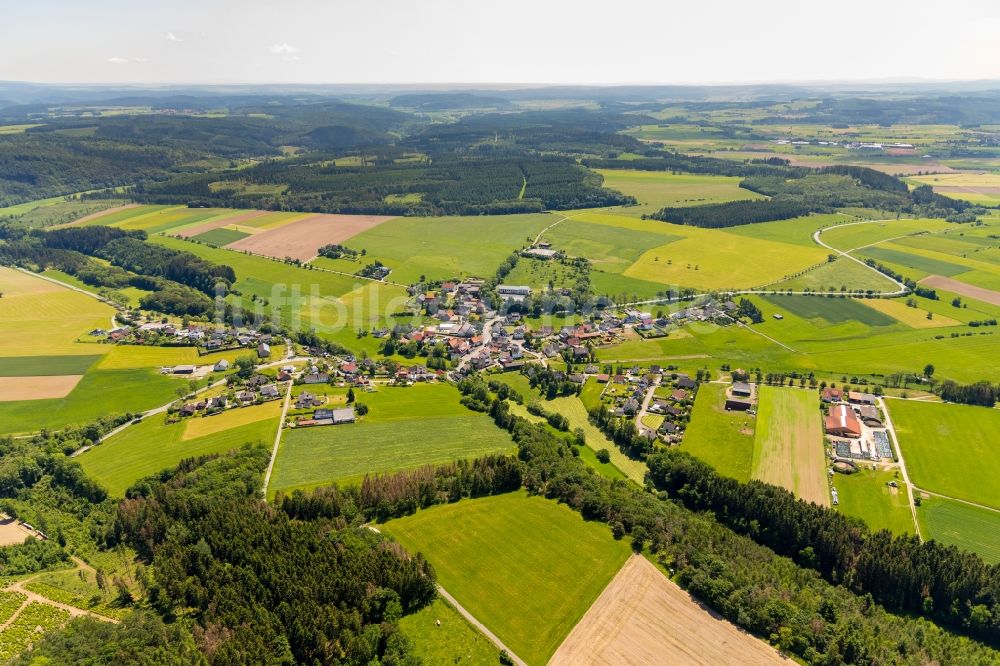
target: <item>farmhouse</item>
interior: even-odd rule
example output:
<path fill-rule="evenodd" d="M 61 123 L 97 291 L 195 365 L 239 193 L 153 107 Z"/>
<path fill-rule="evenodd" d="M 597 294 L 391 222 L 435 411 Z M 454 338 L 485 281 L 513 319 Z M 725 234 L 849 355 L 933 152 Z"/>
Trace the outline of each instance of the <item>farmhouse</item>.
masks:
<path fill-rule="evenodd" d="M 229 361 L 226 359 L 220 359 L 215 365 L 213 369 L 216 372 L 222 372 L 226 371 L 229 367 Z"/>
<path fill-rule="evenodd" d="M 270 345 L 264 342 L 260 342 L 257 348 L 257 353 L 259 358 L 266 358 L 270 357 L 271 352 Z"/>
<path fill-rule="evenodd" d="M 831 408 L 825 422 L 826 433 L 844 437 L 860 437 L 861 433 L 861 426 L 857 418 L 852 409 L 845 405 L 836 405 Z"/>
<path fill-rule="evenodd" d="M 869 394 L 852 391 L 848 392 L 848 399 L 850 403 L 861 405 L 873 405 L 877 402 L 875 396 Z"/>
<path fill-rule="evenodd" d="M 307 374 L 303 378 L 303 384 L 324 384 L 329 382 L 330 377 L 328 373 L 322 372 L 315 372 Z"/>
<path fill-rule="evenodd" d="M 837 388 L 827 387 L 821 393 L 821 401 L 828 403 L 834 403 L 842 401 L 843 394 L 842 390 Z"/>
<path fill-rule="evenodd" d="M 297 398 L 295 404 L 296 408 L 300 409 L 318 406 L 323 403 L 314 395 L 307 391 L 303 391 Z"/>
<path fill-rule="evenodd" d="M 854 409 L 863 422 L 874 427 L 882 427 L 881 416 L 878 410 L 878 408 L 873 405 L 860 405 Z"/>

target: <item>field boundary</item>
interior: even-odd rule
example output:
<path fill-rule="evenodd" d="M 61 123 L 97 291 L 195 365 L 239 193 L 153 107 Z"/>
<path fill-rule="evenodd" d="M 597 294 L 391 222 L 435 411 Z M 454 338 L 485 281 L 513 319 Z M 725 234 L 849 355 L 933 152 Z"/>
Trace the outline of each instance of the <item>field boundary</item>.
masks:
<path fill-rule="evenodd" d="M 470 612 L 466 609 L 449 593 L 440 585 L 436 585 L 438 593 L 442 597 L 449 603 L 472 625 L 498 648 L 507 654 L 511 661 L 519 666 L 527 666 L 527 664 L 508 647 L 492 632 Z"/>

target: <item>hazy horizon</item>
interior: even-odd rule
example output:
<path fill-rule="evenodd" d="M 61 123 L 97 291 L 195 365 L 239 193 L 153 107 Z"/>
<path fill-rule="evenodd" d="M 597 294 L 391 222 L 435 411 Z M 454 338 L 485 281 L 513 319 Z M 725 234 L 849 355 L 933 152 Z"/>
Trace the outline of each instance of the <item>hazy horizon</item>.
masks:
<path fill-rule="evenodd" d="M 1000 7 L 983 0 L 958 0 L 930 23 L 918 2 L 902 14 L 897 7 L 846 0 L 832 18 L 823 7 L 783 0 L 728 6 L 715 3 L 678 7 L 641 0 L 624 0 L 611 8 L 594 0 L 571 3 L 535 3 L 513 0 L 500 7 L 449 0 L 328 3 L 321 0 L 290 0 L 279 5 L 261 0 L 135 4 L 119 0 L 84 2 L 43 0 L 7 8 L 0 34 L 0 80 L 71 85 L 522 85 L 729 85 L 954 82 L 1000 79 Z"/>

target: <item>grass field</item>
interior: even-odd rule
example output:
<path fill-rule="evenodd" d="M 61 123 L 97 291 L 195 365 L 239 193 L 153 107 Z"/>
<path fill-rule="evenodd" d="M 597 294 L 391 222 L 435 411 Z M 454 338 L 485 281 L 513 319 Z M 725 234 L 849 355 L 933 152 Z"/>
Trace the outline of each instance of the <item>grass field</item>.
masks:
<path fill-rule="evenodd" d="M 907 252 L 890 247 L 874 246 L 857 251 L 857 254 L 873 258 L 880 262 L 893 264 L 917 271 L 922 275 L 933 274 L 949 277 L 959 275 L 971 270 L 969 266 L 924 256 L 913 252 Z"/>
<path fill-rule="evenodd" d="M 621 273 L 640 257 L 644 251 L 675 241 L 682 240 L 683 236 L 671 233 L 670 226 L 661 223 L 636 220 L 618 215 L 591 212 L 576 214 L 545 232 L 543 238 L 552 243 L 554 248 L 563 250 L 571 256 L 583 256 L 591 260 L 595 269 L 609 273 Z"/>
<path fill-rule="evenodd" d="M 931 320 L 926 317 L 929 310 L 924 310 L 917 307 L 909 307 L 906 302 L 907 299 L 897 298 L 899 299 L 871 299 L 864 302 L 867 306 L 885 314 L 910 327 L 918 329 L 946 327 L 960 325 L 959 321 L 940 314 L 935 314 Z"/>
<path fill-rule="evenodd" d="M 366 249 L 366 261 L 379 260 L 393 269 L 391 280 L 405 284 L 416 282 L 422 274 L 429 279 L 442 279 L 461 276 L 491 277 L 499 264 L 511 253 L 525 246 L 544 228 L 560 218 L 550 214 L 429 218 L 395 218 L 352 237 L 346 245 L 357 250 Z"/>
<path fill-rule="evenodd" d="M 750 477 L 787 488 L 800 498 L 825 506 L 830 506 L 819 407 L 819 399 L 817 391 L 767 386 L 760 386 L 758 412 Z"/>
<path fill-rule="evenodd" d="M 924 539 L 931 539 L 977 553 L 986 561 L 995 564 L 1000 562 L 1000 541 L 996 538 L 1000 530 L 1000 512 L 993 511 L 938 497 L 930 497 L 921 499 L 921 506 L 917 508 L 917 516 Z"/>
<path fill-rule="evenodd" d="M 4 267 L 0 267 L 0 335 L 0 357 L 80 354 L 88 356 L 104 353 L 98 345 L 78 343 L 77 339 L 96 327 L 105 328 L 109 326 L 114 309 L 88 296 L 70 290 L 37 277 Z"/>
<path fill-rule="evenodd" d="M 269 447 L 273 443 L 279 410 L 275 411 L 275 403 L 233 410 L 238 412 L 256 410 L 267 414 L 264 418 L 244 425 L 239 425 L 201 437 L 185 438 L 190 420 L 164 426 L 162 416 L 152 416 L 137 425 L 130 427 L 96 447 L 82 454 L 77 458 L 86 473 L 104 486 L 112 496 L 119 497 L 137 480 L 175 466 L 181 460 L 189 457 L 229 451 L 245 444 L 258 442 Z M 210 422 L 215 419 L 238 420 L 242 416 L 225 413 L 216 417 L 196 417 Z"/>
<path fill-rule="evenodd" d="M 589 420 L 589 415 L 579 397 L 571 396 L 558 398 L 544 402 L 545 408 L 551 411 L 555 411 L 563 415 L 570 421 L 570 431 L 580 428 L 585 432 L 586 445 L 593 450 L 607 449 L 610 455 L 610 462 L 626 476 L 640 485 L 644 485 L 647 468 L 643 461 L 630 459 L 594 425 Z"/>
<path fill-rule="evenodd" d="M 691 206 L 740 200 L 765 198 L 763 196 L 738 186 L 741 178 L 698 174 L 676 174 L 660 171 L 621 170 L 597 170 L 604 178 L 604 186 L 636 197 L 640 205 L 615 209 L 618 213 L 637 216 L 655 212 L 667 206 Z"/>
<path fill-rule="evenodd" d="M 627 559 L 630 551 L 626 543 L 613 540 L 605 524 L 585 522 L 575 511 L 549 500 L 520 492 L 438 506 L 385 524 L 382 528 L 411 552 L 422 552 L 436 569 L 440 584 L 528 664 L 544 664 Z"/>
<path fill-rule="evenodd" d="M 50 376 L 83 374 L 97 361 L 103 357 L 96 355 L 88 356 L 80 355 L 55 355 L 45 356 L 0 357 L 0 377 Z"/>
<path fill-rule="evenodd" d="M 484 664 L 499 664 L 499 651 L 486 637 L 481 634 L 444 600 L 439 597 L 428 606 L 415 613 L 403 617 L 399 622 L 399 630 L 410 642 L 415 656 L 426 664 L 466 664 L 473 666 Z"/>
<path fill-rule="evenodd" d="M 822 240 L 838 250 L 847 251 L 886 241 L 890 239 L 912 235 L 924 232 L 934 232 L 943 231 L 954 228 L 952 224 L 940 219 L 901 219 L 897 220 L 881 220 L 868 223 L 847 225 L 825 231 L 822 235 Z"/>
<path fill-rule="evenodd" d="M 914 526 L 908 503 L 906 490 L 902 486 L 902 481 L 890 471 L 882 470 L 874 471 L 862 464 L 862 470 L 852 475 L 835 474 L 833 478 L 834 485 L 838 491 L 839 504 L 835 509 L 845 514 L 863 519 L 872 530 L 887 529 L 897 534 L 914 534 Z M 901 486 L 897 489 L 890 488 L 886 484 L 895 479 Z"/>
<path fill-rule="evenodd" d="M 754 447 L 755 418 L 743 412 L 728 412 L 724 410 L 726 385 L 706 383 L 701 385 L 695 400 L 692 418 L 684 435 L 681 449 L 709 463 L 722 474 L 744 482 L 749 481 Z"/>
<path fill-rule="evenodd" d="M 238 349 L 199 355 L 197 348 L 189 346 L 162 347 L 131 345 L 109 345 L 107 354 L 102 358 L 97 367 L 103 369 L 155 368 L 185 364 L 196 365 L 212 365 L 224 358 L 231 363 L 240 356 L 256 356 L 255 349 Z M 279 359 L 283 357 L 284 345 L 271 345 L 272 359 Z"/>
<path fill-rule="evenodd" d="M 887 399 L 886 404 L 893 422 L 912 482 L 918 487 L 945 495 L 1000 508 L 1000 449 L 994 444 L 1000 440 L 1000 410 L 969 406 Z"/>
<path fill-rule="evenodd" d="M 812 296 L 780 295 L 762 297 L 767 301 L 803 319 L 810 320 L 821 320 L 829 324 L 837 324 L 843 322 L 856 322 L 869 326 L 889 326 L 896 323 L 893 318 L 868 306 L 866 301 L 850 298 Z"/>
<path fill-rule="evenodd" d="M 839 257 L 835 261 L 824 263 L 820 266 L 801 275 L 775 284 L 774 289 L 782 289 L 824 291 L 857 290 L 894 291 L 899 288 L 886 277 L 852 260 Z"/>
<path fill-rule="evenodd" d="M 472 412 L 458 403 L 459 395 L 455 388 L 445 383 L 408 387 L 384 387 L 374 393 L 359 394 L 357 400 L 369 406 L 370 413 L 355 424 L 285 430 L 275 463 L 269 492 L 314 487 L 334 482 L 357 483 L 365 474 L 418 467 L 427 464 L 438 464 L 512 450 L 514 446 L 508 433 L 496 427 L 487 416 Z"/>

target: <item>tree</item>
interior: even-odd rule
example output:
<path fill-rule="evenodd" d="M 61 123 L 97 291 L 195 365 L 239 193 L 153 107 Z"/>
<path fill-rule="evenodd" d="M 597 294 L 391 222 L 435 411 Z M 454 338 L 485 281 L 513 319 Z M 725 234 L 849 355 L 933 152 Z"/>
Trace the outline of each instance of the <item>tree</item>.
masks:
<path fill-rule="evenodd" d="M 595 455 L 598 461 L 604 464 L 610 463 L 610 453 L 605 447 L 596 451 Z"/>
<path fill-rule="evenodd" d="M 354 406 L 356 413 L 360 416 L 366 415 L 369 411 L 369 407 L 365 403 L 357 402 Z"/>
<path fill-rule="evenodd" d="M 347 393 L 347 403 L 350 404 L 354 402 L 355 400 L 355 395 L 353 389 L 354 388 L 349 388 L 349 389 Z"/>
<path fill-rule="evenodd" d="M 923 372 L 926 378 L 931 378 L 935 371 L 935 365 L 928 363 L 924 368 Z"/>
<path fill-rule="evenodd" d="M 235 361 L 237 368 L 237 376 L 242 379 L 248 379 L 253 373 L 255 362 L 252 356 L 240 356 Z"/>

